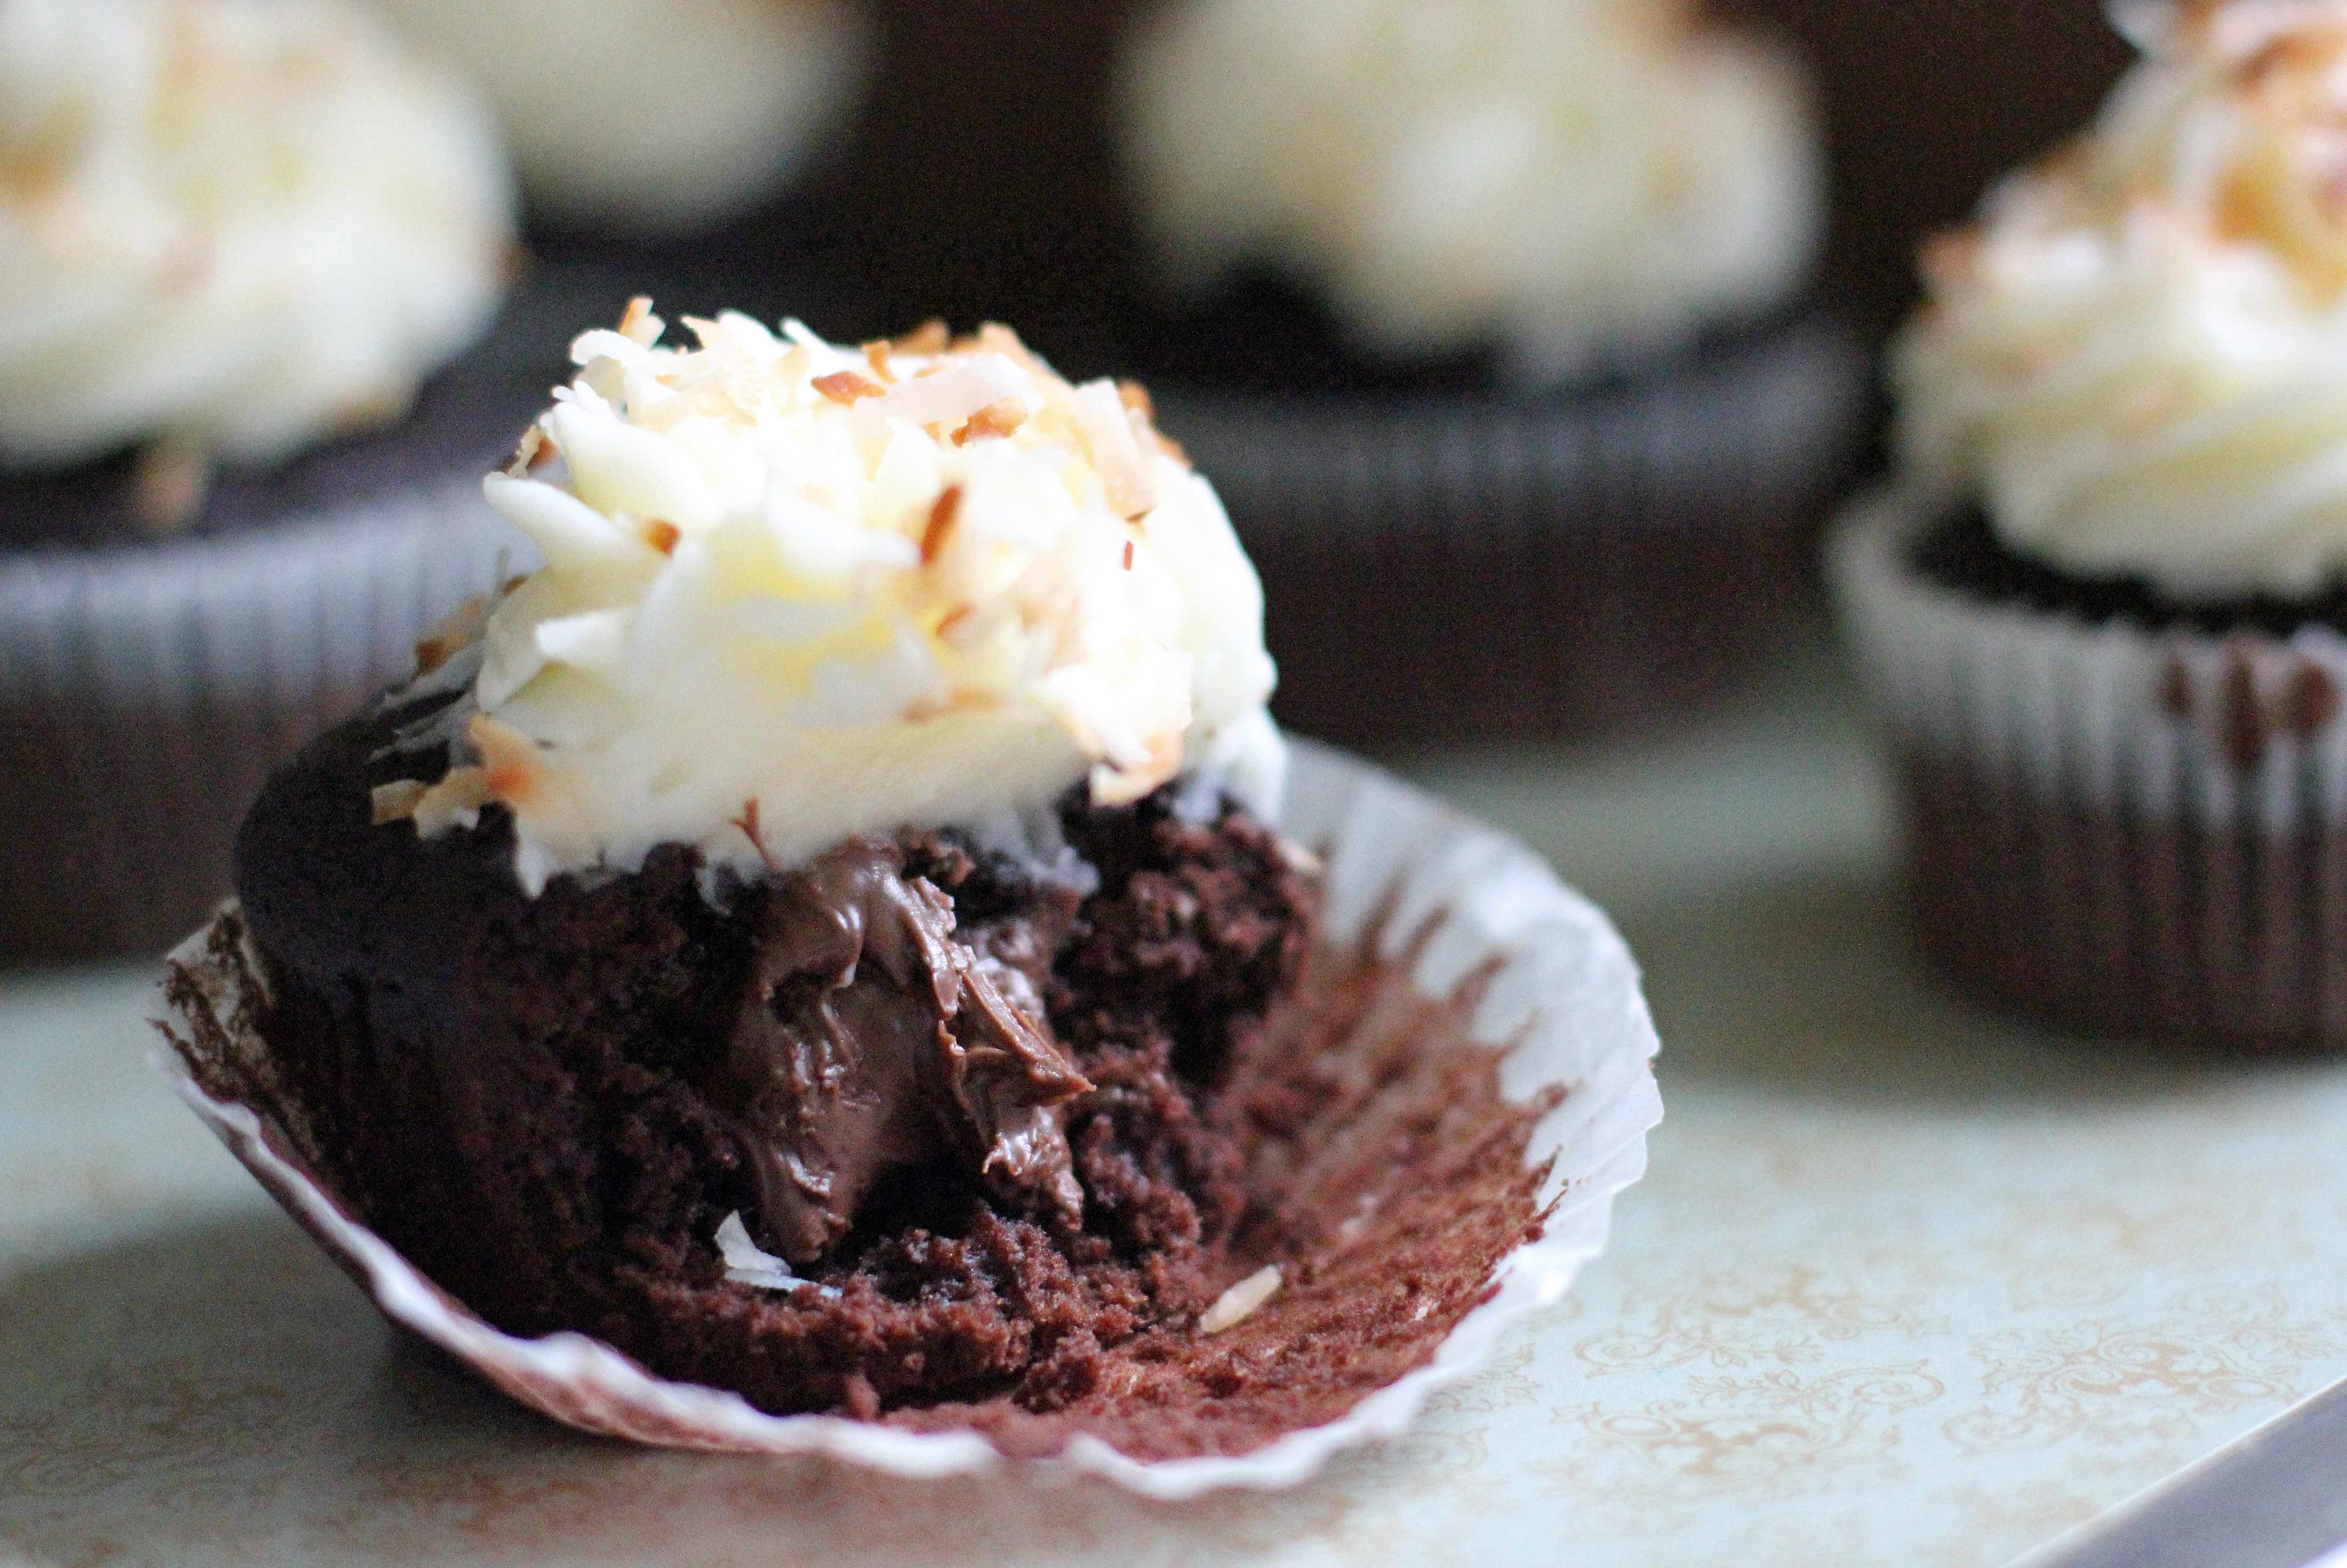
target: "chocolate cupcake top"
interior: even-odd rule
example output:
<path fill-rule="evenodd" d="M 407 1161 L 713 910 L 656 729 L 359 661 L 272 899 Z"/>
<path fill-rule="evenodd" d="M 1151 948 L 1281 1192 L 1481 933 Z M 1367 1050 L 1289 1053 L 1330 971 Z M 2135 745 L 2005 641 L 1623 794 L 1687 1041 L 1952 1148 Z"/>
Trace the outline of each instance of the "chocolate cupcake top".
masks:
<path fill-rule="evenodd" d="M 586 333 L 573 347 L 581 372 L 487 485 L 489 501 L 539 544 L 548 565 L 448 635 L 449 653 L 394 702 L 441 699 L 408 732 L 418 752 L 449 742 L 458 763 L 443 778 L 398 780 L 375 791 L 379 819 L 410 816 L 428 837 L 498 803 L 512 814 L 516 873 L 533 894 L 558 872 L 638 867 L 657 845 L 680 844 L 746 879 L 797 866 L 851 836 L 950 826 L 1047 851 L 1051 804 L 1080 784 L 1100 805 L 1131 803 L 1188 774 L 1208 809 L 1223 789 L 1266 816 L 1275 810 L 1285 752 L 1265 708 L 1275 673 L 1262 645 L 1262 592 L 1212 489 L 1152 427 L 1145 395 L 1105 380 L 1071 386 L 1000 326 L 949 344 L 944 328 L 847 350 L 786 321 L 779 336 L 737 313 L 690 323 L 698 349 L 661 347 L 663 323 L 639 300 L 617 330 Z"/>
<path fill-rule="evenodd" d="M 2347 570 L 2347 6 L 2333 0 L 2202 0 L 2200 4 L 2127 5 L 2116 15 L 2144 55 L 2079 140 L 1993 189 L 1972 226 L 1937 241 L 1924 259 L 1929 301 L 1893 349 L 1904 466 L 1922 486 L 1977 497 L 2004 546 L 2079 577 L 2126 577 L 2182 601 L 2313 597 Z"/>
<path fill-rule="evenodd" d="M 77 465 L 140 443 L 233 460 L 276 459 L 327 436 L 396 420 L 425 375 L 472 340 L 491 318 L 511 268 L 510 188 L 500 146 L 485 111 L 454 81 L 407 58 L 360 13 L 329 0 L 0 0 L 0 464 L 35 467 Z"/>
<path fill-rule="evenodd" d="M 1696 26 L 1686 5 L 1614 0 L 1563 5 L 1505 0 L 1434 6 L 1404 0 L 1175 0 L 1142 31 L 1126 63 L 1124 140 L 1145 229 L 1174 282 L 1199 292 L 1241 264 L 1266 261 L 1313 281 L 1359 346 L 1398 359 L 1428 360 L 1498 343 L 1515 379 L 1538 384 L 1691 337 L 1699 326 L 1774 306 L 1804 277 L 1819 230 L 1821 175 L 1804 87 L 1788 60 L 1750 40 Z"/>
<path fill-rule="evenodd" d="M 467 71 L 487 93 L 506 126 L 528 196 L 548 216 L 653 231 L 695 229 L 737 213 L 787 182 L 825 134 L 836 128 L 857 96 L 868 41 L 860 13 L 840 0 L 563 0 L 556 24 L 543 0 L 382 0 L 418 45 Z"/>

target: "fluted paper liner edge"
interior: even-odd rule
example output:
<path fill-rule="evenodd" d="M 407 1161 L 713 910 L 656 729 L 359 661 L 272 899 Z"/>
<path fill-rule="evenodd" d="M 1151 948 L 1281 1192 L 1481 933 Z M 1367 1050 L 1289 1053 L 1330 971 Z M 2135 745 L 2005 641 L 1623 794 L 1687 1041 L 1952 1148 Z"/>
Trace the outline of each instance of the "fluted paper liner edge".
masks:
<path fill-rule="evenodd" d="M 1474 1370 L 1506 1325 L 1563 1298 L 1581 1266 L 1604 1247 L 1614 1197 L 1645 1173 L 1646 1136 L 1663 1110 L 1649 1062 L 1658 1043 L 1629 950 L 1604 915 L 1522 846 L 1345 753 L 1299 742 L 1282 828 L 1319 851 L 1327 866 L 1325 940 L 1348 948 L 1373 941 L 1380 959 L 1413 961 L 1412 984 L 1438 999 L 1476 982 L 1475 1041 L 1507 1048 L 1500 1068 L 1503 1094 L 1520 1105 L 1563 1089 L 1563 1099 L 1536 1123 L 1524 1154 L 1528 1169 L 1553 1161 L 1539 1203 L 1551 1208 L 1542 1235 L 1506 1254 L 1492 1269 L 1493 1294 L 1458 1323 L 1427 1364 L 1372 1393 L 1336 1421 L 1291 1432 L 1249 1454 L 1139 1461 L 1089 1436 L 1030 1467 L 1098 1475 L 1144 1497 L 1174 1501 L 1224 1488 L 1278 1489 L 1302 1482 L 1337 1451 L 1402 1432 L 1433 1390 Z M 764 1414 L 733 1393 L 660 1380 L 607 1345 L 571 1332 L 523 1340 L 489 1327 L 355 1219 L 311 1173 L 288 1132 L 245 1105 L 212 1098 L 179 1051 L 158 1047 L 152 1060 L 198 1115 L 394 1320 L 462 1359 L 513 1398 L 575 1428 L 660 1446 L 780 1454 L 816 1454 L 914 1479 L 975 1472 L 1010 1462 L 977 1433 L 913 1433 L 835 1416 Z M 205 1038 L 236 1047 L 234 976 L 212 953 L 210 926 L 173 953 L 202 993 L 163 1018 L 183 1050 Z"/>

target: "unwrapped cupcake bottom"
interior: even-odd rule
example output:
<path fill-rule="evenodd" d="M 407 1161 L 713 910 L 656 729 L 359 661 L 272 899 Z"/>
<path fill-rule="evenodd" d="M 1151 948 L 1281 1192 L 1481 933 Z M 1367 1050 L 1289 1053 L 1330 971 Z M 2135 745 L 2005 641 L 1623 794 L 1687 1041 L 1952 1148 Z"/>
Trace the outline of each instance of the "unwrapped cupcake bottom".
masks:
<path fill-rule="evenodd" d="M 2168 1038 L 2249 1052 L 2347 1048 L 2347 729 L 2339 721 L 2347 682 L 2347 638 L 2319 625 L 2286 636 L 2099 623 L 1975 598 L 1922 578 L 1909 555 L 1936 514 L 1893 494 L 1855 507 L 1833 539 L 1830 570 L 1868 693 L 1897 760 L 1916 926 L 1924 955 L 1954 981 L 2007 1005 L 2087 1032 Z"/>
<path fill-rule="evenodd" d="M 1819 520 L 1843 476 L 1866 393 L 1865 356 L 1837 323 L 1813 315 L 1755 338 L 1717 344 L 1684 365 L 1648 378 L 1555 397 L 1201 395 L 1159 387 L 1160 425 L 1214 481 L 1266 584 L 1267 643 L 1281 669 L 1274 706 L 1285 723 L 1351 744 L 1582 733 L 1645 724 L 1729 691 L 1780 643 L 1815 600 L 1812 558 Z"/>
<path fill-rule="evenodd" d="M 906 1411 L 884 1420 L 762 1414 L 731 1393 L 656 1379 L 612 1349 L 572 1333 L 524 1341 L 497 1332 L 439 1290 L 363 1225 L 324 1181 L 308 1120 L 284 1092 L 260 1028 L 267 998 L 232 907 L 174 955 L 165 1030 L 176 1050 L 159 1058 L 196 1111 L 397 1321 L 452 1352 L 517 1399 L 585 1429 L 668 1445 L 773 1452 L 817 1451 L 907 1474 L 958 1473 L 1016 1458 L 1102 1473 L 1153 1496 L 1180 1496 L 1218 1486 L 1292 1484 L 1338 1448 L 1399 1430 L 1433 1384 L 1462 1374 L 1509 1318 L 1561 1296 L 1580 1264 L 1602 1246 L 1613 1195 L 1643 1171 L 1645 1134 L 1660 1112 L 1647 1061 L 1655 1044 L 1628 955 L 1608 925 L 1524 851 L 1362 766 L 1327 753 L 1302 756 L 1286 829 L 1327 855 L 1328 927 L 1307 980 L 1262 1049 L 1234 1067 L 1243 1091 L 1296 1108 L 1296 1126 L 1257 1143 L 1249 1178 L 1315 1218 L 1307 1245 L 1284 1258 L 1281 1286 L 1249 1315 L 1161 1368 L 1137 1368 L 1079 1419 L 1054 1420 L 987 1403 Z"/>

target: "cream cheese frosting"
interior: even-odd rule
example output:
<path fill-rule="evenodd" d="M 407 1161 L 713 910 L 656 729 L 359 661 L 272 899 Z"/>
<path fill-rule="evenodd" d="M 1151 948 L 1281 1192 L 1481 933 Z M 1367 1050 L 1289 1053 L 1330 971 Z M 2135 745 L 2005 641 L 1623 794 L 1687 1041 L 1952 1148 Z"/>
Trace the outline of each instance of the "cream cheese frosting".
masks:
<path fill-rule="evenodd" d="M 408 58 L 363 15 L 328 0 L 0 0 L 0 461 L 65 466 L 150 439 L 238 459 L 275 459 L 326 436 L 397 419 L 425 375 L 472 341 L 495 310 L 511 267 L 510 178 L 489 116 L 455 81 Z"/>
<path fill-rule="evenodd" d="M 638 866 L 653 845 L 677 841 L 743 876 L 794 866 L 850 836 L 957 825 L 1013 841 L 1075 784 L 1102 804 L 1130 802 L 1184 774 L 1273 815 L 1284 774 L 1285 747 L 1265 708 L 1275 673 L 1263 646 L 1261 589 L 1211 487 L 1154 431 L 1139 389 L 1102 380 L 1071 386 L 999 326 L 948 345 L 943 330 L 854 350 L 827 343 L 791 321 L 778 336 L 742 314 L 689 323 L 699 348 L 661 347 L 662 323 L 639 300 L 618 330 L 586 333 L 572 350 L 581 372 L 527 436 L 511 468 L 487 480 L 488 500 L 537 542 L 547 563 L 450 641 L 459 651 L 394 701 L 460 692 L 420 733 L 453 741 L 459 763 L 443 779 L 377 791 L 378 818 L 411 817 L 427 836 L 500 802 L 515 818 L 517 875 L 533 894 L 557 873 Z"/>
<path fill-rule="evenodd" d="M 2347 5 L 2330 0 L 2235 0 L 2235 4 L 2134 5 L 2117 12 L 2124 30 L 2146 50 L 2082 139 L 1993 189 L 1973 227 L 1939 241 L 1925 255 L 1928 302 L 1893 348 L 1904 467 L 1928 490 L 1976 495 L 2006 543 L 2075 573 L 2138 576 L 2175 598 L 2201 600 L 2260 594 L 2302 600 L 2347 571 Z"/>
<path fill-rule="evenodd" d="M 506 126 L 528 194 L 539 208 L 557 216 L 656 231 L 687 230 L 731 216 L 790 180 L 825 135 L 838 127 L 859 95 L 869 43 L 859 14 L 840 0 L 570 0 L 550 10 L 544 0 L 382 0 L 415 43 L 463 67 L 487 90 Z"/>
<path fill-rule="evenodd" d="M 1195 292 L 1248 259 L 1267 260 L 1315 281 L 1353 338 L 1370 352 L 1415 358 L 1501 342 L 1518 378 L 1540 384 L 1689 336 L 1699 325 L 1774 305 L 1804 277 L 1819 234 L 1822 178 L 1805 89 L 1788 59 L 1749 39 L 1692 26 L 1684 7 L 1639 0 L 1175 0 L 1144 29 L 1127 63 L 1123 128 L 1143 220 L 1175 283 Z"/>

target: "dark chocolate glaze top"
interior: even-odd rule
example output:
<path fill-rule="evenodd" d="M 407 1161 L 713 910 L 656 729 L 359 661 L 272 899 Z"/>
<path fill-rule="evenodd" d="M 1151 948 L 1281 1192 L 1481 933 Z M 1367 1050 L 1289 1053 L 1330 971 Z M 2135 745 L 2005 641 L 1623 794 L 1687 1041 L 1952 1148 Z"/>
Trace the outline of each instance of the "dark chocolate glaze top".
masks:
<path fill-rule="evenodd" d="M 2306 625 L 2323 625 L 2347 633 L 2347 582 L 2333 581 L 2318 595 L 2300 601 L 2259 595 L 2188 602 L 2169 598 L 2144 579 L 2121 575 L 2088 576 L 2073 573 L 2008 547 L 1997 535 L 1980 505 L 1968 504 L 1952 510 L 1917 538 L 1911 558 L 1918 570 L 1941 585 L 1977 598 L 2022 605 L 2043 612 L 2068 615 L 2093 625 L 2125 620 L 2152 630 L 2187 629 L 2219 634 L 2237 630 L 2260 630 L 2283 638 Z"/>

